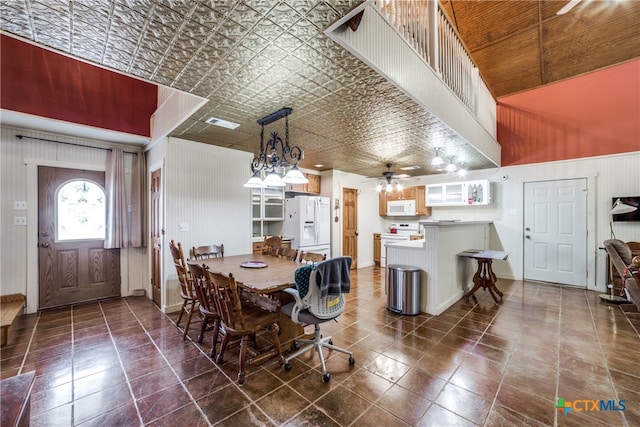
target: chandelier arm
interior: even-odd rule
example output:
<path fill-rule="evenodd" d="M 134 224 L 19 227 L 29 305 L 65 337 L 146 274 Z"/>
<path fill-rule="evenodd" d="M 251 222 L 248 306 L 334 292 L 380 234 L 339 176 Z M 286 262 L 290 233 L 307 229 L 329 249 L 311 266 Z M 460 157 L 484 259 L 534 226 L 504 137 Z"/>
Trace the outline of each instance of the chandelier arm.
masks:
<path fill-rule="evenodd" d="M 293 111 L 289 108 L 284 108 L 257 121 L 261 125 L 260 142 L 260 153 L 251 161 L 251 169 L 253 176 L 262 172 L 273 173 L 280 173 L 275 170 L 285 170 L 290 167 L 297 167 L 298 163 L 304 158 L 304 151 L 299 147 L 289 145 L 289 134 L 288 115 Z M 271 132 L 269 139 L 265 142 L 264 138 L 265 126 L 283 117 L 285 118 L 285 130 L 284 141 L 277 132 Z"/>

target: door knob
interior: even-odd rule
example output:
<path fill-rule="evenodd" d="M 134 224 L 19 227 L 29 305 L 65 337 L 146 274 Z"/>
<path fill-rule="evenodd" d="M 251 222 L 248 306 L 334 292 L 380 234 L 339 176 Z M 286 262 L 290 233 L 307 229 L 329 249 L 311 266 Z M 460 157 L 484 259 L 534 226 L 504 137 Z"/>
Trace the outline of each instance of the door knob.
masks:
<path fill-rule="evenodd" d="M 530 231 L 530 228 L 528 227 L 525 228 L 526 231 Z"/>
<path fill-rule="evenodd" d="M 40 246 L 43 248 L 49 248 L 50 244 L 49 246 L 49 243 L 42 243 Z"/>
<path fill-rule="evenodd" d="M 524 238 L 530 239 L 530 235 L 528 234 L 524 236 L 526 237 Z"/>

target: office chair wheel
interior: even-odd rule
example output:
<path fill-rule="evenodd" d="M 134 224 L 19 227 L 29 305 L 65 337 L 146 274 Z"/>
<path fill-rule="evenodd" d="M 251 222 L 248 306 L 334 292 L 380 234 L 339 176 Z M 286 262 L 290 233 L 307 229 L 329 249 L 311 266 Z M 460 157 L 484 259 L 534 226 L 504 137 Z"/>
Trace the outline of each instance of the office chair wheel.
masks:
<path fill-rule="evenodd" d="M 352 356 L 350 356 L 348 362 L 349 360 L 349 365 L 354 365 L 355 363 L 355 358 Z"/>
<path fill-rule="evenodd" d="M 323 376 L 323 382 L 328 383 L 330 381 L 331 377 L 329 373 L 325 373 Z"/>
<path fill-rule="evenodd" d="M 292 365 L 289 363 L 285 363 L 284 366 L 285 371 L 290 371 L 292 369 Z"/>

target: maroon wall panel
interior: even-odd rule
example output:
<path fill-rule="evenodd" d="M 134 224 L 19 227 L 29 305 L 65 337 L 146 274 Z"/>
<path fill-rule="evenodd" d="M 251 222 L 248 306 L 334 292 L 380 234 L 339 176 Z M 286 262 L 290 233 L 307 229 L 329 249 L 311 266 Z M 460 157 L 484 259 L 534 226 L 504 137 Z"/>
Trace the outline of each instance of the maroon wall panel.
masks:
<path fill-rule="evenodd" d="M 508 166 L 571 159 L 640 151 L 640 60 L 634 60 L 619 65 L 499 99 L 497 110 L 497 124 L 498 140 L 502 147 L 502 166 Z"/>
<path fill-rule="evenodd" d="M 36 46 L 2 34 L 0 41 L 1 61 L 0 66 L 0 106 L 5 109 L 80 124 L 149 137 L 150 133 L 150 117 L 157 108 L 157 86 L 153 84 L 104 69 Z"/>

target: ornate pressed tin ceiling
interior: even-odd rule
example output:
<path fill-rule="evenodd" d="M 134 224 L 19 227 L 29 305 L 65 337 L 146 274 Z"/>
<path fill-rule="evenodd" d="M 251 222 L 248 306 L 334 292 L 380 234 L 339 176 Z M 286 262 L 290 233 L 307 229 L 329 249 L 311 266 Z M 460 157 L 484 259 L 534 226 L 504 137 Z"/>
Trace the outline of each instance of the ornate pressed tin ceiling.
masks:
<path fill-rule="evenodd" d="M 362 1 L 356 0 L 223 1 L 167 0 L 4 0 L 0 2 L 0 29 L 37 43 L 88 61 L 160 84 L 208 98 L 209 102 L 176 129 L 171 136 L 257 153 L 260 129 L 255 120 L 283 107 L 294 108 L 290 120 L 291 141 L 306 151 L 301 167 L 310 168 L 319 163 L 323 170 L 333 168 L 365 175 L 380 174 L 389 161 L 395 166 L 420 165 L 415 175 L 434 173 L 430 164 L 436 146 L 445 146 L 441 153 L 463 161 L 469 169 L 491 168 L 493 164 L 428 111 L 422 108 L 384 79 L 324 35 L 323 30 Z M 224 129 L 204 123 L 212 116 L 241 124 L 236 130 Z"/>

